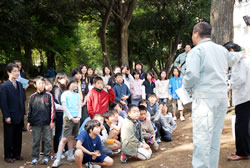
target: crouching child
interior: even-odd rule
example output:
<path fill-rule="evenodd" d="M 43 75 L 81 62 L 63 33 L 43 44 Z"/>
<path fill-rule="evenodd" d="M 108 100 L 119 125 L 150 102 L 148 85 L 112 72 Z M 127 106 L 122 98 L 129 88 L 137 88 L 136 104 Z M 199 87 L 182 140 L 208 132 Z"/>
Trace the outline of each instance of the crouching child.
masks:
<path fill-rule="evenodd" d="M 129 105 L 128 117 L 123 121 L 123 125 L 121 129 L 121 158 L 121 162 L 125 162 L 127 161 L 127 157 L 132 156 L 130 157 L 135 157 L 142 160 L 147 160 L 151 158 L 152 152 L 149 145 L 145 142 L 142 135 L 141 124 L 138 120 L 140 114 L 139 109 L 138 107 L 134 105 Z"/>
<path fill-rule="evenodd" d="M 145 106 L 141 105 L 139 106 L 138 106 L 140 111 L 140 115 L 139 120 L 141 122 L 142 132 L 143 137 L 147 144 L 151 147 L 156 150 L 158 150 L 159 146 L 155 139 L 155 132 L 151 121 L 147 119 L 146 114 L 147 116 L 147 108 Z"/>
<path fill-rule="evenodd" d="M 101 152 L 103 146 L 101 140 L 99 136 L 101 129 L 101 124 L 99 121 L 95 120 L 91 120 L 89 121 L 88 121 L 85 127 L 85 130 L 81 131 L 81 132 L 76 139 L 77 139 L 75 155 L 75 161 L 77 168 L 82 168 L 82 164 L 87 164 L 87 167 L 91 167 L 92 163 L 102 166 L 112 166 L 113 164 L 113 159 L 106 155 L 102 153 Z"/>

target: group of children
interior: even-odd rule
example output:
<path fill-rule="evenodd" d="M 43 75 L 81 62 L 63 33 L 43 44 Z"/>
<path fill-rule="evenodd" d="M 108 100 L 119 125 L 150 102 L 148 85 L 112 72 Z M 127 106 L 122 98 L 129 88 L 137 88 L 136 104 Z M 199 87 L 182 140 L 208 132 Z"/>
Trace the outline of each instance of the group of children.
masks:
<path fill-rule="evenodd" d="M 83 162 L 87 167 L 91 167 L 93 163 L 102 166 L 111 166 L 113 163 L 112 155 L 121 153 L 121 161 L 126 162 L 128 158 L 135 157 L 142 160 L 147 160 L 151 158 L 152 150 L 158 150 L 160 141 L 172 141 L 172 132 L 176 127 L 176 103 L 180 112 L 180 120 L 184 122 L 183 107 L 175 91 L 182 86 L 182 80 L 179 76 L 179 70 L 174 67 L 172 79 L 168 80 L 166 71 L 161 71 L 159 80 L 155 81 L 152 72 L 143 72 L 141 64 L 137 64 L 135 71 L 131 75 L 127 66 L 120 67 L 116 67 L 112 77 L 108 66 L 103 69 L 104 76 L 100 76 L 93 74 L 89 77 L 87 68 L 84 64 L 79 68 L 73 69 L 72 74 L 73 78 L 69 81 L 66 75 L 61 73 L 57 74 L 54 85 L 48 80 L 40 76 L 34 79 L 35 85 L 37 91 L 31 95 L 29 101 L 27 130 L 32 130 L 33 145 L 32 148 L 32 164 L 38 164 L 39 158 L 40 142 L 42 139 L 42 152 L 44 156 L 41 162 L 48 165 L 52 151 L 52 130 L 55 129 L 54 138 L 54 145 L 55 158 L 52 167 L 56 167 L 60 166 L 62 157 L 64 159 L 63 151 L 67 156 L 67 160 L 71 162 L 75 160 L 77 167 L 82 167 Z M 173 104 L 173 113 L 168 112 L 168 100 L 172 100 Z M 75 139 L 77 140 L 75 148 L 73 147 Z"/>

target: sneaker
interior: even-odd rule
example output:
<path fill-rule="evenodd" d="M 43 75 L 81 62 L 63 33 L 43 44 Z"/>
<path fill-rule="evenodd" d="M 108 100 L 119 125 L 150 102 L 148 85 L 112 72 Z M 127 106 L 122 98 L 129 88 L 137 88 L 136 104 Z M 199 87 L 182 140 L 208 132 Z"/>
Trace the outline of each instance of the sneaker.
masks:
<path fill-rule="evenodd" d="M 116 154 L 120 153 L 121 150 L 119 149 L 114 151 L 113 150 L 112 154 Z"/>
<path fill-rule="evenodd" d="M 185 121 L 185 120 L 184 116 L 181 116 L 180 119 L 181 121 Z"/>
<path fill-rule="evenodd" d="M 68 156 L 67 159 L 69 162 L 73 162 L 75 159 L 73 154 L 72 156 Z"/>
<path fill-rule="evenodd" d="M 177 120 L 176 116 L 174 116 L 173 119 L 175 122 Z"/>
<path fill-rule="evenodd" d="M 55 160 L 52 165 L 51 167 L 54 168 L 56 168 L 60 166 L 60 160 Z"/>
<path fill-rule="evenodd" d="M 88 162 L 84 165 L 88 168 L 100 168 L 102 167 L 98 165 L 94 165 L 90 162 Z"/>
<path fill-rule="evenodd" d="M 160 137 L 159 139 L 158 137 L 156 140 L 157 143 L 160 143 L 161 141 Z"/>
<path fill-rule="evenodd" d="M 122 163 L 126 163 L 127 159 L 127 156 L 123 153 L 121 153 L 121 155 L 120 159 Z"/>
<path fill-rule="evenodd" d="M 42 164 L 48 165 L 49 159 L 50 158 L 45 158 L 42 160 Z"/>
<path fill-rule="evenodd" d="M 38 160 L 37 159 L 33 159 L 31 163 L 33 165 L 37 165 L 38 164 Z"/>

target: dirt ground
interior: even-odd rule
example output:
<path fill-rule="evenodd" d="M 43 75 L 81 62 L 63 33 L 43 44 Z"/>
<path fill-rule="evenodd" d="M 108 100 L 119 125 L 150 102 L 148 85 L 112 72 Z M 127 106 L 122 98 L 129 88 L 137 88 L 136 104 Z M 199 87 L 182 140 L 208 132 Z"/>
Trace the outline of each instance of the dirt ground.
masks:
<path fill-rule="evenodd" d="M 190 116 L 190 106 L 187 106 L 185 115 L 186 121 L 184 122 L 177 121 L 177 128 L 173 134 L 173 142 L 160 142 L 160 150 L 153 152 L 152 158 L 148 161 L 128 160 L 128 162 L 124 164 L 121 163 L 119 159 L 119 154 L 113 157 L 114 161 L 113 168 L 177 168 L 191 168 L 192 154 L 193 147 L 192 140 L 192 124 Z M 233 162 L 227 161 L 226 157 L 235 151 L 235 143 L 232 134 L 231 118 L 234 110 L 231 110 L 226 117 L 224 130 L 221 139 L 221 150 L 220 155 L 219 168 L 250 168 L 250 160 L 246 160 Z M 4 162 L 3 149 L 3 124 L 0 124 L 0 168 L 28 168 L 32 167 L 43 168 L 49 168 L 52 163 L 52 160 L 48 166 L 42 165 L 35 165 L 37 166 L 30 165 L 31 160 L 32 140 L 31 134 L 28 132 L 24 132 L 23 136 L 22 155 L 25 161 L 17 161 L 13 164 L 11 164 Z M 64 158 L 63 165 L 59 168 L 68 168 L 75 167 L 74 163 L 68 163 Z M 31 95 L 32 89 L 28 89 L 27 96 Z M 2 122 L 2 114 L 0 114 L 0 118 Z"/>

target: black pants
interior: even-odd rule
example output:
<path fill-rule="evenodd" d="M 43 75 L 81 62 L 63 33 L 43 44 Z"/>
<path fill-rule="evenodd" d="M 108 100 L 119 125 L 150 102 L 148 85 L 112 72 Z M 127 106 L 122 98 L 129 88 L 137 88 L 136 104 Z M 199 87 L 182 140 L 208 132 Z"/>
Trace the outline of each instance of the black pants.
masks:
<path fill-rule="evenodd" d="M 248 102 L 237 105 L 235 109 L 236 115 L 235 129 L 236 141 L 236 155 L 241 156 L 250 156 L 250 101 L 248 101 Z"/>
<path fill-rule="evenodd" d="M 55 134 L 53 144 L 54 148 L 54 152 L 57 153 L 59 144 L 60 142 L 60 138 L 62 134 L 63 120 L 63 114 L 65 113 L 61 112 L 56 112 L 55 115 Z"/>
<path fill-rule="evenodd" d="M 80 126 L 81 126 L 85 119 L 89 117 L 89 114 L 87 110 L 87 105 L 85 105 L 82 107 L 82 111 L 81 115 L 82 113 L 80 121 Z"/>
<path fill-rule="evenodd" d="M 21 156 L 22 140 L 22 133 L 23 123 L 17 124 L 8 124 L 4 122 L 4 155 L 5 159 L 15 158 Z"/>

